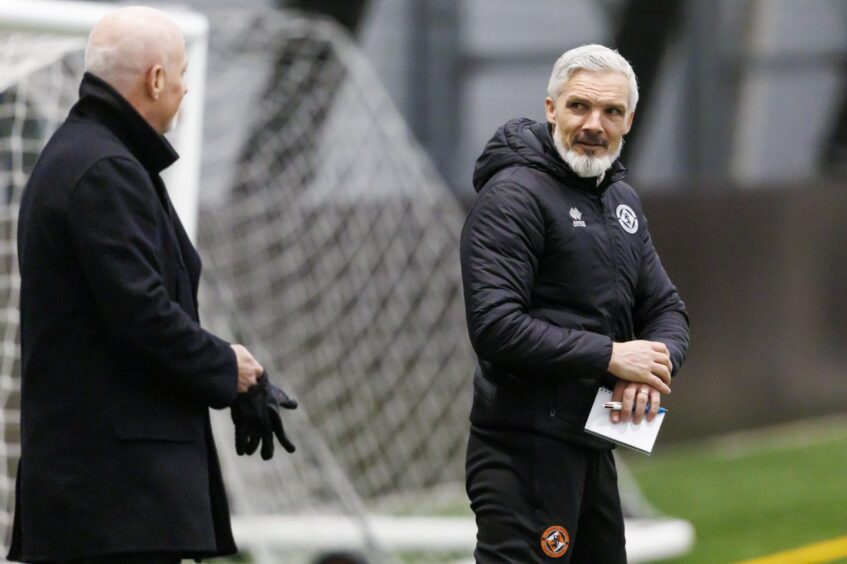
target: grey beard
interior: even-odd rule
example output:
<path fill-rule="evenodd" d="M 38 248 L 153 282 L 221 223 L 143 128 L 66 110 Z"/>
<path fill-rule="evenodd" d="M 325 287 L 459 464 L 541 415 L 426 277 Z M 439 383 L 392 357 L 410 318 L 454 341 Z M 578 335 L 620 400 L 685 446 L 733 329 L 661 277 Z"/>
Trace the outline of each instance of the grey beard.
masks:
<path fill-rule="evenodd" d="M 557 128 L 554 124 L 552 135 L 556 149 L 561 157 L 578 176 L 585 178 L 597 177 L 601 180 L 605 172 L 619 156 L 622 150 L 624 142 L 622 138 L 619 145 L 615 151 L 603 157 L 596 157 L 580 154 L 573 150 L 565 147 Z"/>

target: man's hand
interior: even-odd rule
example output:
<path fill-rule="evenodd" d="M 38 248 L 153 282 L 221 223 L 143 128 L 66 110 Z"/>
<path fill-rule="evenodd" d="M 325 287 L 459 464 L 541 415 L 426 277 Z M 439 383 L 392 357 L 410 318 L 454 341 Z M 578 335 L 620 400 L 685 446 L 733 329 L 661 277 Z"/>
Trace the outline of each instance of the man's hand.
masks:
<path fill-rule="evenodd" d="M 662 393 L 668 394 L 672 392 L 670 388 L 672 365 L 667 347 L 664 343 L 640 340 L 619 343 L 613 343 L 611 356 L 608 371 L 620 379 L 637 383 L 646 384 Z"/>
<path fill-rule="evenodd" d="M 261 442 L 261 457 L 266 460 L 272 458 L 274 450 L 274 435 L 278 439 L 287 452 L 295 452 L 295 445 L 287 438 L 278 407 L 297 409 L 297 401 L 272 384 L 267 375 L 263 373 L 255 386 L 243 394 L 239 394 L 231 409 L 231 415 L 235 428 L 236 454 L 253 454 Z"/>
<path fill-rule="evenodd" d="M 250 388 L 256 385 L 258 378 L 263 374 L 264 369 L 246 348 L 239 344 L 232 344 L 231 347 L 235 353 L 238 367 L 238 384 L 237 389 L 238 393 L 245 393 Z"/>
<path fill-rule="evenodd" d="M 647 422 L 652 422 L 659 410 L 661 398 L 660 392 L 654 388 L 645 384 L 630 382 L 618 379 L 612 394 L 612 401 L 620 401 L 622 405 L 621 411 L 612 411 L 610 415 L 612 423 L 627 422 L 632 418 L 633 423 L 640 424 L 644 417 L 648 402 L 650 408 L 646 415 Z"/>

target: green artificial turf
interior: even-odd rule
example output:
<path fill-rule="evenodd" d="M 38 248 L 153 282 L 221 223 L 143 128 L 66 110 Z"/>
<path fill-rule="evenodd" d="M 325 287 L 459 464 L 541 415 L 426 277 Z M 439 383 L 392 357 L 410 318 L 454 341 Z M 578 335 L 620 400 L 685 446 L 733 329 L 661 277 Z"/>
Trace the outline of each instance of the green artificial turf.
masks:
<path fill-rule="evenodd" d="M 688 555 L 661 562 L 665 564 L 723 564 L 761 557 L 819 542 L 847 536 L 847 416 L 732 435 L 713 440 L 666 446 L 660 440 L 651 458 L 619 447 L 617 452 L 636 479 L 646 499 L 664 515 L 688 519 L 695 527 L 696 543 Z M 454 496 L 438 496 L 414 508 L 394 508 L 397 514 L 435 514 L 447 516 L 471 516 L 460 488 Z M 240 560 L 215 559 L 216 564 L 252 562 L 248 556 Z M 847 564 L 847 558 L 839 557 L 826 564 Z M 399 562 L 416 562 L 412 554 Z"/>
<path fill-rule="evenodd" d="M 664 514 L 688 519 L 695 527 L 697 540 L 693 551 L 686 556 L 663 562 L 694 564 L 717 564 L 759 557 L 809 544 L 847 536 L 847 419 L 840 417 L 818 422 L 753 433 L 720 440 L 660 449 L 650 458 L 622 452 L 622 458 L 629 466 L 648 500 Z M 844 557 L 831 562 L 847 562 Z"/>

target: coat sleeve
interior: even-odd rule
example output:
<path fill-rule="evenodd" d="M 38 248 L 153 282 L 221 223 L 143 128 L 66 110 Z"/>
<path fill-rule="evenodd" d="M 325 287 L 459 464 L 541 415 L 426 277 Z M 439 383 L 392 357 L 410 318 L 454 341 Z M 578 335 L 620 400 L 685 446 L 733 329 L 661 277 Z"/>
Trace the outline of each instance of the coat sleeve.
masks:
<path fill-rule="evenodd" d="M 636 338 L 661 342 L 668 347 L 673 367 L 673 375 L 677 372 L 685 360 L 689 342 L 689 321 L 685 306 L 664 268 L 653 244 L 645 221 L 643 232 L 643 252 L 638 284 L 635 296 L 634 327 Z"/>
<path fill-rule="evenodd" d="M 104 336 L 169 384 L 212 407 L 219 408 L 232 404 L 237 394 L 237 367 L 234 353 L 227 343 L 204 330 L 176 303 L 170 299 L 165 287 L 157 241 L 165 227 L 158 221 L 155 206 L 160 204 L 146 172 L 129 159 L 110 157 L 95 164 L 73 189 L 67 218 L 70 237 L 83 275 L 107 331 Z"/>
<path fill-rule="evenodd" d="M 533 196 L 520 186 L 506 183 L 491 186 L 483 191 L 470 211 L 463 230 L 460 248 L 463 285 L 468 329 L 472 345 L 481 360 L 492 362 L 518 372 L 535 369 L 548 369 L 581 377 L 600 377 L 606 375 L 611 353 L 611 338 L 597 333 L 560 327 L 530 315 L 530 298 L 545 243 L 545 224 L 541 209 Z"/>

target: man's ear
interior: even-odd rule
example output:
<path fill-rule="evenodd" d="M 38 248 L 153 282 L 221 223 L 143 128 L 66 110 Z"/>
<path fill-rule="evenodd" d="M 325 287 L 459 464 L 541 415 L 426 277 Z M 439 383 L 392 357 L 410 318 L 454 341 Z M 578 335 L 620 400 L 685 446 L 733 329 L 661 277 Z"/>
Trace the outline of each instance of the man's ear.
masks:
<path fill-rule="evenodd" d="M 157 101 L 164 89 L 164 81 L 165 83 L 164 70 L 161 64 L 156 64 L 149 69 L 145 75 L 145 89 L 149 97 Z"/>
<path fill-rule="evenodd" d="M 628 116 L 626 122 L 626 127 L 624 133 L 624 135 L 628 134 L 632 126 L 634 119 L 634 112 L 631 112 Z"/>
<path fill-rule="evenodd" d="M 556 119 L 556 114 L 555 101 L 548 96 L 545 100 L 546 117 L 548 122 L 555 125 Z"/>

